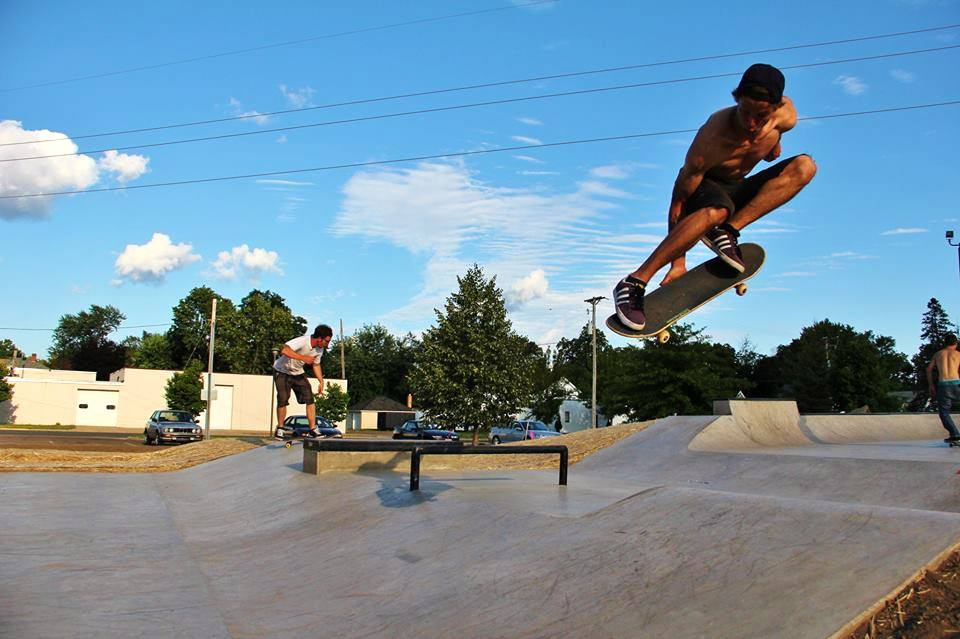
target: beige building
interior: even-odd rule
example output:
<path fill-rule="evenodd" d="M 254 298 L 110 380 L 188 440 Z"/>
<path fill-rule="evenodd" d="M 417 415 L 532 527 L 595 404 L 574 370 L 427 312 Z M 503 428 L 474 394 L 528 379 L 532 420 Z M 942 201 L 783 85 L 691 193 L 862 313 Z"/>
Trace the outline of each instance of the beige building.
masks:
<path fill-rule="evenodd" d="M 0 404 L 0 423 L 52 425 L 56 424 L 129 428 L 141 428 L 154 410 L 166 408 L 165 385 L 177 371 L 124 368 L 110 375 L 110 381 L 97 381 L 95 372 L 27 369 L 16 368 L 6 380 L 13 388 L 12 399 Z M 214 394 L 211 415 L 211 429 L 269 432 L 275 421 L 275 392 L 272 376 L 213 373 Z M 291 398 L 287 416 L 305 414 L 305 407 Z M 346 392 L 347 380 L 325 379 L 326 383 L 337 384 Z M 317 380 L 310 379 L 312 388 L 317 391 Z M 200 413 L 200 423 L 205 425 L 205 414 Z M 203 374 L 204 385 L 208 377 Z"/>

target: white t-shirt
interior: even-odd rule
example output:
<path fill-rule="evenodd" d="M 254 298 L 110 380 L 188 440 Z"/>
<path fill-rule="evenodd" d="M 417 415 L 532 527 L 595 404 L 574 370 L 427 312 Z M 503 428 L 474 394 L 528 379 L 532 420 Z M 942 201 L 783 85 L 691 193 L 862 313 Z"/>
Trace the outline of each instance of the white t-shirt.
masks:
<path fill-rule="evenodd" d="M 292 350 L 301 355 L 310 355 L 314 356 L 314 363 L 319 365 L 324 349 L 311 347 L 311 334 L 306 334 L 291 340 L 284 344 L 292 349 Z M 274 363 L 274 370 L 291 375 L 299 375 L 304 373 L 304 362 L 300 360 L 290 358 L 284 355 L 280 355 Z"/>

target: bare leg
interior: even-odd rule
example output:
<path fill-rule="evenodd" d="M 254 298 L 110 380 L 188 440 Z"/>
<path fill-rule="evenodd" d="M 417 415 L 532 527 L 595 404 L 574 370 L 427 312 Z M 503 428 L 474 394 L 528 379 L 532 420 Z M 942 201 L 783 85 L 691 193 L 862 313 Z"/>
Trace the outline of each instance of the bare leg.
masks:
<path fill-rule="evenodd" d="M 811 181 L 816 173 L 817 168 L 811 157 L 806 155 L 799 155 L 785 167 L 781 174 L 765 183 L 760 189 L 755 197 L 731 216 L 727 223 L 738 231 L 790 200 Z"/>
<path fill-rule="evenodd" d="M 728 212 L 726 208 L 705 208 L 694 212 L 682 218 L 647 259 L 632 275 L 637 278 L 647 282 L 665 265 L 682 256 L 712 228 L 724 222 L 727 218 Z M 683 273 L 673 273 L 676 269 L 672 269 L 667 278 L 672 279 Z M 681 265 L 678 270 L 686 270 Z"/>
<path fill-rule="evenodd" d="M 316 422 L 315 418 L 316 412 L 316 408 L 315 403 L 311 402 L 306 405 L 306 413 L 311 430 L 316 428 Z"/>
<path fill-rule="evenodd" d="M 284 422 L 286 415 L 286 406 L 278 406 L 277 409 L 278 426 L 282 426 Z"/>

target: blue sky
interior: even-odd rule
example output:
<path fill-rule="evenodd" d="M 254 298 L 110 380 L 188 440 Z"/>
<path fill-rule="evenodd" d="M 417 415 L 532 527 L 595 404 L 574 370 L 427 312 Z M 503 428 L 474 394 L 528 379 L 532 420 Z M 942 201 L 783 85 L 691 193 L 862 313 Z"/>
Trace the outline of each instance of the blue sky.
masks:
<path fill-rule="evenodd" d="M 0 155 L 0 159 L 59 154 L 63 157 L 0 163 L 0 196 L 123 187 L 487 150 L 491 153 L 194 184 L 35 198 L 0 199 L 1 334 L 29 353 L 47 354 L 52 334 L 11 328 L 53 328 L 61 315 L 111 303 L 126 315 L 125 327 L 169 323 L 173 306 L 195 286 L 207 285 L 237 302 L 253 288 L 274 290 L 311 324 L 344 322 L 347 333 L 377 321 L 396 333 L 423 331 L 470 264 L 476 262 L 504 288 L 515 329 L 542 344 L 574 336 L 588 319 L 586 297 L 609 294 L 615 281 L 635 268 L 662 238 L 672 184 L 693 134 L 664 132 L 696 130 L 713 111 L 729 105 L 738 74 L 754 61 L 785 67 L 960 45 L 960 28 L 846 43 L 505 85 L 133 134 L 80 138 L 92 134 L 255 114 L 568 73 L 812 44 L 960 24 L 959 1 L 796 2 L 664 3 L 567 0 L 524 7 L 506 0 L 425 0 L 416 3 L 358 0 L 351 2 L 220 3 L 0 2 Z M 911 356 L 919 345 L 920 319 L 930 297 L 937 297 L 954 320 L 960 319 L 958 252 L 944 241 L 944 230 L 960 230 L 956 188 L 960 104 L 852 117 L 803 121 L 783 139 L 783 157 L 808 152 L 818 162 L 818 176 L 797 198 L 746 230 L 740 240 L 764 244 L 768 261 L 744 299 L 729 293 L 691 317 L 715 339 L 738 345 L 747 337 L 764 354 L 798 336 L 802 327 L 824 318 L 895 338 L 899 349 Z M 803 118 L 960 100 L 957 70 L 960 48 L 785 70 L 787 89 Z M 642 83 L 653 85 L 393 117 L 383 115 Z M 260 133 L 228 139 L 125 150 L 121 147 L 253 131 Z M 660 135 L 549 148 L 549 143 L 651 133 Z M 273 132 L 268 129 L 368 117 L 378 119 Z M 206 56 L 305 39 L 309 41 L 210 58 Z M 687 256 L 690 266 L 710 256 L 699 247 Z M 598 323 L 613 310 L 609 300 L 598 307 Z"/>

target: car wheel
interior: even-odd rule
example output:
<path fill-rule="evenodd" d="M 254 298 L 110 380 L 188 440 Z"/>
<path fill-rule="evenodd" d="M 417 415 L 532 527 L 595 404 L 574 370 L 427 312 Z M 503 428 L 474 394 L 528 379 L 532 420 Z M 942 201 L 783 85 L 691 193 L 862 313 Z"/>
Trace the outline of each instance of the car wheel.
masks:
<path fill-rule="evenodd" d="M 145 430 L 143 434 L 144 436 L 144 444 L 146 445 L 150 445 L 153 443 L 152 442 L 149 436 L 148 431 Z"/>
<path fill-rule="evenodd" d="M 499 436 L 494 436 L 491 440 L 491 442 L 495 445 L 499 445 L 501 442 L 501 438 L 500 440 Z"/>

